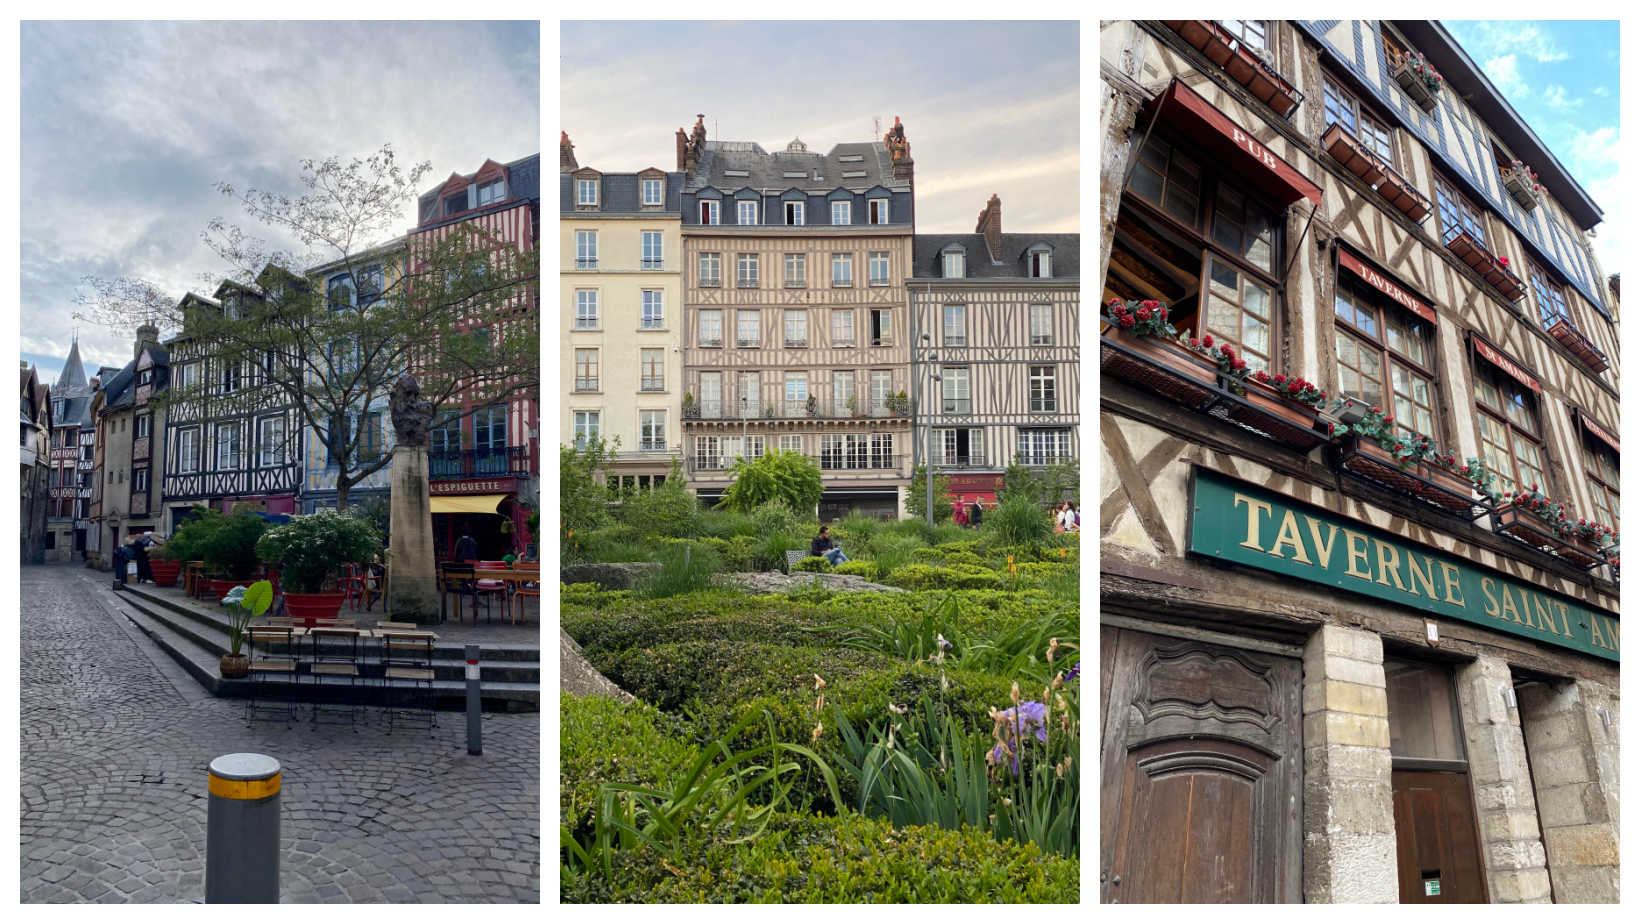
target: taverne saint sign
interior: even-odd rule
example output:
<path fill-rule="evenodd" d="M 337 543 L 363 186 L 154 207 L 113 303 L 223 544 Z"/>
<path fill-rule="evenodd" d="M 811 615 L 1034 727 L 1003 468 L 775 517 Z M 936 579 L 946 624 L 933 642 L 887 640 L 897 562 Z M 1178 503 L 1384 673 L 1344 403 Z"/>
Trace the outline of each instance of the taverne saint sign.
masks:
<path fill-rule="evenodd" d="M 1571 598 L 1552 593 L 1358 521 L 1288 498 L 1205 468 L 1192 467 L 1188 552 L 1353 592 L 1614 661 L 1620 660 L 1620 627 L 1617 619 L 1593 610 Z"/>

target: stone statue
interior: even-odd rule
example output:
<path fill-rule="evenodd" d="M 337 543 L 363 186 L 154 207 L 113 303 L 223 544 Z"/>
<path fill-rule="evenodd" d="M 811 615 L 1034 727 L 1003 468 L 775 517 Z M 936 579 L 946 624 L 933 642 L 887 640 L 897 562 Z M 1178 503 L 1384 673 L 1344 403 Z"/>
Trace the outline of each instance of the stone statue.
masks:
<path fill-rule="evenodd" d="M 390 413 L 399 446 L 427 447 L 429 439 L 429 431 L 433 416 L 433 406 L 430 402 L 421 398 L 420 384 L 414 376 L 406 373 L 395 382 L 390 392 Z"/>
<path fill-rule="evenodd" d="M 884 135 L 884 142 L 890 153 L 891 160 L 900 161 L 909 157 L 909 145 L 905 137 L 905 132 L 898 116 L 896 115 L 892 129 Z"/>

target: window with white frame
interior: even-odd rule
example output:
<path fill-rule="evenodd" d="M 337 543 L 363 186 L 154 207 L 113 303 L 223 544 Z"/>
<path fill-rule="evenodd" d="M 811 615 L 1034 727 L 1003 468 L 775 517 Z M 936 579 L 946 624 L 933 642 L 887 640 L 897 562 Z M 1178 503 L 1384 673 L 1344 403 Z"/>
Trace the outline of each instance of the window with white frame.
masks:
<path fill-rule="evenodd" d="M 851 413 L 850 402 L 855 402 L 855 376 L 853 370 L 843 371 L 832 371 L 833 412 L 840 416 Z"/>
<path fill-rule="evenodd" d="M 831 257 L 831 283 L 833 287 L 852 287 L 852 254 L 844 253 L 833 253 Z"/>
<path fill-rule="evenodd" d="M 722 313 L 719 309 L 699 310 L 698 319 L 698 345 L 702 347 L 721 347 L 723 342 Z"/>
<path fill-rule="evenodd" d="M 972 412 L 970 370 L 967 366 L 956 367 L 948 366 L 941 369 L 942 412 L 946 414 L 967 414 Z"/>
<path fill-rule="evenodd" d="M 596 205 L 598 201 L 598 180 L 590 179 L 577 179 L 577 205 Z"/>
<path fill-rule="evenodd" d="M 664 349 L 654 348 L 640 349 L 640 368 L 641 372 L 640 391 L 647 392 L 659 392 L 665 390 L 664 373 Z"/>
<path fill-rule="evenodd" d="M 978 428 L 936 429 L 936 439 L 941 449 L 940 464 L 966 467 L 983 465 L 983 430 Z"/>
<path fill-rule="evenodd" d="M 699 376 L 700 401 L 702 415 L 709 419 L 723 417 L 723 373 L 719 371 L 702 371 Z"/>
<path fill-rule="evenodd" d="M 852 203 L 848 200 L 831 201 L 831 225 L 847 225 L 851 223 L 851 207 Z"/>
<path fill-rule="evenodd" d="M 755 418 L 760 411 L 761 379 L 759 372 L 750 372 L 742 371 L 739 376 L 736 415 L 743 418 Z"/>
<path fill-rule="evenodd" d="M 640 410 L 640 451 L 651 452 L 665 451 L 666 446 L 666 410 Z"/>
<path fill-rule="evenodd" d="M 576 239 L 576 269 L 589 269 L 596 268 L 598 260 L 597 231 L 593 230 L 579 230 L 575 231 Z"/>
<path fill-rule="evenodd" d="M 754 288 L 758 286 L 759 255 L 755 253 L 740 253 L 736 255 L 737 287 L 744 288 Z"/>
<path fill-rule="evenodd" d="M 896 468 L 894 453 L 894 435 L 890 433 L 875 433 L 871 435 L 870 460 L 870 467 L 874 469 L 892 469 Z"/>
<path fill-rule="evenodd" d="M 806 309 L 785 309 L 783 318 L 784 346 L 788 348 L 802 348 L 808 346 L 807 325 L 807 314 Z"/>
<path fill-rule="evenodd" d="M 790 226 L 797 226 L 805 224 L 804 216 L 805 208 L 805 203 L 801 201 L 786 201 L 784 205 L 786 224 Z"/>
<path fill-rule="evenodd" d="M 600 413 L 596 411 L 585 411 L 579 410 L 574 412 L 574 418 L 573 422 L 575 443 L 578 448 L 585 448 L 588 443 L 598 439 L 600 431 Z"/>
<path fill-rule="evenodd" d="M 477 188 L 477 205 L 482 206 L 497 202 L 505 197 L 505 185 L 504 180 L 498 178 L 484 183 Z"/>
<path fill-rule="evenodd" d="M 228 422 L 216 425 L 216 471 L 231 471 L 239 468 L 241 464 L 242 429 L 240 421 Z"/>
<path fill-rule="evenodd" d="M 1056 369 L 1051 365 L 1033 365 L 1028 369 L 1030 412 L 1056 412 L 1057 406 Z"/>
<path fill-rule="evenodd" d="M 135 438 L 145 438 L 151 435 L 152 416 L 146 414 L 135 417 Z"/>
<path fill-rule="evenodd" d="M 258 421 L 258 440 L 259 466 L 265 468 L 278 466 L 284 464 L 285 458 L 284 444 L 285 440 L 285 420 L 283 416 L 266 417 Z"/>
<path fill-rule="evenodd" d="M 869 316 L 870 326 L 870 347 L 893 346 L 893 336 L 891 320 L 891 309 L 883 308 L 872 308 Z"/>
<path fill-rule="evenodd" d="M 944 305 L 942 312 L 942 343 L 946 346 L 966 346 L 966 328 L 965 319 L 966 311 L 964 305 Z"/>
<path fill-rule="evenodd" d="M 808 396 L 808 380 L 806 372 L 786 372 L 784 379 L 784 399 L 787 405 L 788 414 L 794 412 L 797 406 L 803 405 L 806 401 Z"/>
<path fill-rule="evenodd" d="M 777 444 L 777 448 L 783 452 L 802 452 L 802 436 L 799 434 L 795 435 L 791 434 L 783 434 L 778 437 Z"/>
<path fill-rule="evenodd" d="M 701 225 L 720 225 L 720 203 L 714 199 L 699 200 L 699 217 Z"/>
<path fill-rule="evenodd" d="M 719 470 L 723 468 L 723 457 L 719 438 L 715 436 L 696 436 L 695 441 L 695 468 L 702 470 Z"/>
<path fill-rule="evenodd" d="M 641 261 L 641 268 L 647 270 L 655 270 L 660 269 L 664 266 L 663 243 L 663 231 L 643 231 L 641 239 L 642 250 Z"/>
<path fill-rule="evenodd" d="M 1058 460 L 1068 458 L 1070 453 L 1070 431 L 1066 429 L 1022 428 L 1017 432 L 1016 452 L 1021 462 L 1026 465 L 1046 465 Z"/>
<path fill-rule="evenodd" d="M 875 416 L 883 416 L 887 414 L 889 397 L 893 394 L 893 374 L 891 370 L 871 370 L 870 375 L 870 389 L 871 413 Z"/>
<path fill-rule="evenodd" d="M 594 348 L 577 348 L 574 352 L 575 373 L 574 392 L 595 392 L 599 390 L 599 351 Z"/>
<path fill-rule="evenodd" d="M 238 390 L 243 384 L 243 371 L 241 362 L 236 360 L 229 360 L 220 363 L 221 367 L 221 390 L 224 395 Z"/>
<path fill-rule="evenodd" d="M 664 188 L 662 179 L 657 178 L 645 178 L 642 182 L 642 205 L 653 206 L 663 205 Z"/>
<path fill-rule="evenodd" d="M 200 468 L 200 451 L 199 428 L 193 427 L 179 430 L 177 442 L 177 458 L 178 472 L 185 474 L 198 472 Z"/>
<path fill-rule="evenodd" d="M 750 460 L 758 458 L 765 454 L 766 438 L 760 435 L 749 435 L 743 438 L 739 436 L 727 436 L 721 438 L 721 451 L 725 462 L 731 464 L 738 459 L 744 458 Z"/>
<path fill-rule="evenodd" d="M 944 278 L 963 278 L 965 274 L 965 254 L 959 250 L 953 250 L 942 253 L 942 274 Z"/>
<path fill-rule="evenodd" d="M 1052 305 L 1030 305 L 1029 333 L 1031 346 L 1049 346 L 1053 344 Z"/>
<path fill-rule="evenodd" d="M 831 313 L 831 338 L 833 346 L 854 346 L 855 340 L 854 309 L 842 308 L 844 309 L 833 309 Z"/>
<path fill-rule="evenodd" d="M 699 254 L 698 265 L 698 284 L 704 287 L 713 287 L 721 285 L 721 254 L 714 252 L 704 252 Z"/>
<path fill-rule="evenodd" d="M 874 225 L 880 225 L 889 223 L 889 200 L 885 198 L 875 198 L 868 201 L 868 223 Z"/>
<path fill-rule="evenodd" d="M 889 284 L 889 252 L 870 252 L 868 256 L 869 284 L 875 286 Z"/>
<path fill-rule="evenodd" d="M 594 289 L 577 289 L 576 294 L 575 328 L 579 330 L 595 330 L 599 328 L 598 305 L 598 291 Z"/>
<path fill-rule="evenodd" d="M 784 272 L 783 277 L 784 287 L 801 288 L 806 287 L 806 253 L 785 253 L 783 257 Z"/>
<path fill-rule="evenodd" d="M 664 330 L 665 326 L 663 294 L 662 290 L 656 289 L 644 289 L 642 293 L 642 307 L 641 328 L 645 330 Z"/>
<path fill-rule="evenodd" d="M 1246 46 L 1259 49 L 1268 49 L 1267 38 L 1267 21 L 1257 20 L 1242 20 L 1228 19 L 1217 21 L 1225 30 Z"/>
<path fill-rule="evenodd" d="M 760 311 L 756 309 L 743 309 L 737 311 L 736 320 L 736 343 L 738 348 L 756 348 L 760 346 Z"/>
<path fill-rule="evenodd" d="M 757 225 L 758 205 L 756 200 L 739 200 L 737 204 L 737 225 Z"/>
<path fill-rule="evenodd" d="M 183 363 L 173 367 L 171 385 L 173 390 L 181 390 L 198 385 L 198 363 Z"/>
<path fill-rule="evenodd" d="M 1031 249 L 1028 255 L 1028 276 L 1032 278 L 1052 278 L 1052 264 L 1051 251 L 1046 247 L 1039 247 Z"/>

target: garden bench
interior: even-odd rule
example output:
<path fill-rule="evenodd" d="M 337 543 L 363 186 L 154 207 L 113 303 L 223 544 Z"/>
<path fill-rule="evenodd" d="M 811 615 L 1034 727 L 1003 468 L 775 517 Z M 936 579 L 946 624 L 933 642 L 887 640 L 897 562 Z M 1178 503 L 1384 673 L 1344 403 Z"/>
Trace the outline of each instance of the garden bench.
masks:
<path fill-rule="evenodd" d="M 789 550 L 785 552 L 786 566 L 786 571 L 789 575 L 797 563 L 803 559 L 809 556 L 808 552 L 803 550 Z"/>

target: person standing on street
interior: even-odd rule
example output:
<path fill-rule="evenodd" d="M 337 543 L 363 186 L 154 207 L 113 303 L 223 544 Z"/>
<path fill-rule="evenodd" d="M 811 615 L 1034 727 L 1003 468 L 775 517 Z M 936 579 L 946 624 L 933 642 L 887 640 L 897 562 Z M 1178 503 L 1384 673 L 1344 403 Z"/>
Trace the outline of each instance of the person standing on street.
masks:
<path fill-rule="evenodd" d="M 973 528 L 978 529 L 982 527 L 983 510 L 977 497 L 969 511 L 969 523 Z"/>
<path fill-rule="evenodd" d="M 133 543 L 133 549 L 136 559 L 138 583 L 155 583 L 149 557 L 149 548 L 153 543 L 150 533 L 145 533 L 135 539 Z"/>

